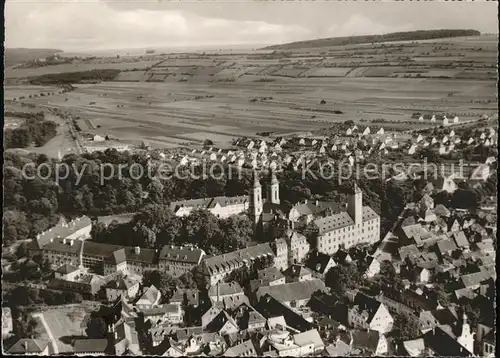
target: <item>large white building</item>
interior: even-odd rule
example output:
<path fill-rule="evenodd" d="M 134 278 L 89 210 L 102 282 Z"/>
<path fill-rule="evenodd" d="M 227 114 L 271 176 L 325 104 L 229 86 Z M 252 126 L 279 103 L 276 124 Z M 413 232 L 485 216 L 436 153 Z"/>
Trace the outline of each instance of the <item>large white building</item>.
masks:
<path fill-rule="evenodd" d="M 193 209 L 206 209 L 219 218 L 227 218 L 233 215 L 237 215 L 246 211 L 249 207 L 248 195 L 243 196 L 229 197 L 224 196 L 208 198 L 175 201 L 170 204 L 170 208 L 175 215 L 180 217 L 189 215 Z"/>
<path fill-rule="evenodd" d="M 380 217 L 370 206 L 363 206 L 362 198 L 363 194 L 361 190 L 355 185 L 353 191 L 349 196 L 347 202 L 347 211 L 339 213 L 315 220 L 314 222 L 318 230 L 317 247 L 318 252 L 330 255 L 336 252 L 342 246 L 346 249 L 362 243 L 371 244 L 375 243 L 379 240 L 380 232 Z"/>

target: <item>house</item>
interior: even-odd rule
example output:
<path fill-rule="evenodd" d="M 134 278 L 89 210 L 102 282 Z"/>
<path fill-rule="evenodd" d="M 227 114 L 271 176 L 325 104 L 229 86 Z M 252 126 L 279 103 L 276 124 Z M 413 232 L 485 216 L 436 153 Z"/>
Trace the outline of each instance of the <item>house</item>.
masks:
<path fill-rule="evenodd" d="M 78 339 L 74 341 L 73 348 L 73 352 L 77 355 L 107 355 L 108 351 L 108 339 Z"/>
<path fill-rule="evenodd" d="M 424 310 L 420 312 L 418 320 L 419 322 L 419 330 L 424 334 L 438 326 L 447 326 L 451 329 L 455 328 L 458 322 L 458 317 L 457 313 L 454 308 L 450 307 L 442 308 L 444 307 L 439 307 L 432 310 Z"/>
<path fill-rule="evenodd" d="M 269 244 L 267 243 L 251 246 L 246 248 L 216 256 L 202 259 L 199 269 L 202 274 L 209 277 L 211 285 L 214 285 L 219 282 L 231 272 L 245 265 L 250 265 L 255 260 L 260 258 L 261 259 L 274 258 L 274 253 Z"/>
<path fill-rule="evenodd" d="M 286 280 L 284 275 L 275 267 L 268 267 L 270 268 L 263 269 L 258 271 L 257 275 L 259 280 L 266 281 L 268 285 L 275 285 L 284 284 Z"/>
<path fill-rule="evenodd" d="M 311 322 L 307 321 L 304 317 L 293 309 L 288 305 L 276 299 L 269 294 L 264 294 L 258 301 L 254 306 L 257 311 L 261 314 L 269 321 L 273 317 L 278 317 L 283 316 L 286 323 L 286 326 L 296 330 L 299 332 L 303 332 L 309 330 L 313 328 Z"/>
<path fill-rule="evenodd" d="M 68 222 L 63 218 L 61 217 L 57 225 L 37 235 L 36 237 L 29 246 L 30 255 L 33 255 L 38 252 L 43 251 L 43 248 L 49 244 L 54 243 L 63 243 L 71 246 L 72 241 L 77 247 L 75 240 L 90 238 L 90 233 L 92 226 L 92 222 L 90 218 L 86 216 L 82 216 L 72 221 Z M 55 265 L 60 266 L 67 261 L 60 258 L 54 250 L 49 249 L 45 251 L 54 251 L 53 255 L 47 255 L 46 257 Z M 75 253 L 75 260 L 70 262 L 74 266 L 79 266 L 76 255 Z"/>
<path fill-rule="evenodd" d="M 473 335 L 467 322 L 467 318 L 464 314 L 462 328 L 459 336 L 455 337 L 452 331 L 440 326 L 434 328 L 423 335 L 424 342 L 429 349 L 437 355 L 446 356 L 470 356 L 474 354 L 474 342 Z"/>
<path fill-rule="evenodd" d="M 257 356 L 257 351 L 252 341 L 250 339 L 230 348 L 224 352 L 224 356 L 229 357 L 238 357 L 253 356 Z"/>
<path fill-rule="evenodd" d="M 416 283 L 428 283 L 430 279 L 431 274 L 430 270 L 424 267 L 418 266 L 416 266 L 414 270 L 415 280 L 416 278 Z"/>
<path fill-rule="evenodd" d="M 313 279 L 312 272 L 304 266 L 302 265 L 291 265 L 284 273 L 288 282 L 297 282 L 308 281 Z"/>
<path fill-rule="evenodd" d="M 220 305 L 225 309 L 231 309 L 240 305 L 243 303 L 248 303 L 248 298 L 246 297 L 242 288 L 237 282 L 223 283 L 219 282 L 210 288 L 208 293 L 210 299 L 214 305 Z"/>
<path fill-rule="evenodd" d="M 348 324 L 356 328 L 375 330 L 381 333 L 391 332 L 394 321 L 388 310 L 384 304 L 370 297 L 360 293 L 357 293 L 353 301 L 353 306 L 348 309 Z"/>
<path fill-rule="evenodd" d="M 349 253 L 347 251 L 343 250 L 339 250 L 331 257 L 339 264 L 349 264 L 353 262 L 353 260 Z"/>
<path fill-rule="evenodd" d="M 186 303 L 189 306 L 198 307 L 200 303 L 200 296 L 199 298 L 200 292 L 196 289 L 183 289 L 177 288 L 174 294 L 170 300 L 169 303 L 175 304 L 182 305 Z"/>
<path fill-rule="evenodd" d="M 139 310 L 144 317 L 145 322 L 149 319 L 153 324 L 155 323 L 168 322 L 173 324 L 177 324 L 183 322 L 184 313 L 182 308 L 180 305 L 171 303 L 158 306 L 146 308 L 143 308 Z"/>
<path fill-rule="evenodd" d="M 482 343 L 481 347 L 482 353 L 483 356 L 490 357 L 495 357 L 496 347 L 496 342 L 495 329 L 494 329 L 484 336 L 481 342 Z"/>
<path fill-rule="evenodd" d="M 295 231 L 288 229 L 285 233 L 283 237 L 287 244 L 288 265 L 294 264 L 298 264 L 303 262 L 310 250 L 310 245 L 305 236 Z"/>
<path fill-rule="evenodd" d="M 190 271 L 197 266 L 198 266 L 205 255 L 204 251 L 193 246 L 184 246 L 166 245 L 161 250 L 158 259 L 159 270 L 168 274 L 174 277 L 178 277 Z"/>
<path fill-rule="evenodd" d="M 161 292 L 153 285 L 151 285 L 151 286 L 147 288 L 145 292 L 143 294 L 135 304 L 137 306 L 140 308 L 147 308 L 160 305 L 159 304 L 161 299 Z"/>
<path fill-rule="evenodd" d="M 239 332 L 239 328 L 237 324 L 231 316 L 223 309 L 212 321 L 207 324 L 206 329 L 209 332 L 217 333 L 221 335 L 221 336 L 230 334 L 234 334 Z"/>
<path fill-rule="evenodd" d="M 300 347 L 300 352 L 299 356 L 303 356 L 321 353 L 324 350 L 325 346 L 316 328 L 308 331 L 296 334 L 293 335 L 293 343 Z"/>
<path fill-rule="evenodd" d="M 469 243 L 465 234 L 463 231 L 457 231 L 452 233 L 455 242 L 457 247 L 463 249 L 469 248 Z"/>
<path fill-rule="evenodd" d="M 238 196 L 232 197 L 222 196 L 207 198 L 175 201 L 170 204 L 170 208 L 175 215 L 181 217 L 189 215 L 190 212 L 195 209 L 207 209 L 216 216 L 220 218 L 225 218 L 245 212 L 249 207 L 249 198 L 246 194 L 242 196 Z M 216 155 L 214 152 L 212 155 Z"/>
<path fill-rule="evenodd" d="M 55 278 L 58 279 L 69 281 L 74 281 L 77 276 L 81 274 L 81 270 L 80 269 L 69 264 L 64 264 L 58 268 L 55 272 Z"/>
<path fill-rule="evenodd" d="M 358 356 L 363 354 L 362 353 L 368 354 L 372 356 L 379 356 L 387 354 L 389 345 L 386 337 L 381 333 L 377 331 L 373 330 L 366 330 L 356 329 L 349 332 L 342 333 L 345 342 L 353 349 L 359 352 Z"/>
<path fill-rule="evenodd" d="M 115 301 L 120 297 L 128 298 L 132 298 L 136 296 L 138 292 L 139 288 L 139 282 L 133 281 L 127 278 L 119 278 L 110 281 L 104 286 L 106 291 L 106 296 L 109 302 Z"/>
<path fill-rule="evenodd" d="M 316 251 L 310 255 L 306 263 L 306 267 L 324 277 L 331 268 L 336 266 L 335 260 L 330 256 Z"/>
<path fill-rule="evenodd" d="M 112 326 L 113 340 L 112 340 L 114 347 L 114 353 L 119 356 L 123 355 L 127 350 L 134 355 L 140 355 L 141 352 L 138 339 L 138 335 L 136 330 L 134 321 L 126 321 L 121 319 Z"/>
<path fill-rule="evenodd" d="M 240 331 L 246 331 L 251 332 L 263 330 L 265 328 L 267 321 L 262 315 L 251 306 L 247 303 L 242 303 L 242 304 L 230 311 L 230 315 L 238 325 Z"/>
<path fill-rule="evenodd" d="M 9 337 L 13 332 L 13 324 L 12 315 L 10 307 L 2 307 L 2 338 L 5 339 Z"/>
<path fill-rule="evenodd" d="M 11 347 L 7 351 L 8 354 L 17 355 L 36 355 L 49 356 L 49 342 L 44 340 L 38 339 L 25 338 L 21 338 Z"/>
<path fill-rule="evenodd" d="M 313 293 L 319 290 L 323 292 L 326 288 L 324 282 L 319 279 L 310 280 L 288 283 L 281 285 L 268 286 L 259 288 L 256 293 L 257 300 L 259 300 L 266 295 L 269 295 L 286 306 L 294 308 L 299 308 L 307 305 Z"/>

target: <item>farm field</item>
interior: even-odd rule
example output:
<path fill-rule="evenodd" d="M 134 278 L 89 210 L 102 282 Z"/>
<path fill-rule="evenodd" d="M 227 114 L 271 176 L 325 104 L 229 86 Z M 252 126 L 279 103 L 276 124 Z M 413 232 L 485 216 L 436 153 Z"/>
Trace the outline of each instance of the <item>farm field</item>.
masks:
<path fill-rule="evenodd" d="M 80 337 L 85 336 L 85 327 L 82 328 L 82 323 L 87 315 L 91 312 L 91 308 L 84 305 L 73 305 L 69 306 L 63 306 L 53 309 L 44 310 L 42 313 L 47 324 L 55 340 L 60 353 L 68 353 L 73 352 L 72 341 Z M 48 336 L 45 331 L 46 338 L 48 341 Z"/>
<path fill-rule="evenodd" d="M 389 129 L 416 129 L 430 124 L 412 119 L 413 113 L 432 114 L 447 113 L 459 116 L 462 121 L 475 120 L 484 114 L 491 115 L 496 113 L 496 36 L 481 36 L 470 38 L 462 38 L 400 43 L 355 45 L 293 50 L 285 55 L 259 51 L 235 54 L 182 54 L 158 55 L 155 60 L 133 62 L 129 59 L 121 65 L 115 57 L 107 65 L 102 59 L 92 68 L 127 68 L 145 66 L 143 71 L 122 72 L 112 81 L 90 84 L 75 84 L 76 90 L 56 96 L 25 98 L 23 103 L 40 108 L 57 108 L 71 113 L 78 121 L 84 135 L 107 135 L 129 144 L 139 144 L 146 139 L 154 147 L 199 146 L 206 138 L 214 141 L 216 145 L 225 145 L 235 137 L 246 136 L 256 137 L 258 132 L 272 132 L 276 134 L 292 132 L 308 132 L 327 127 L 334 123 L 350 120 L 368 126 L 372 121 Z M 38 86 L 19 85 L 5 87 L 6 99 L 30 92 Z M 65 148 L 64 136 L 45 145 L 53 153 L 56 147 Z M 61 70 L 52 65 L 36 69 L 25 69 L 30 77 L 38 71 Z"/>
<path fill-rule="evenodd" d="M 106 63 L 102 63 L 98 62 L 94 63 L 78 63 L 64 64 L 34 68 L 21 68 L 17 69 L 11 68 L 6 68 L 4 73 L 5 79 L 30 77 L 43 75 L 45 74 L 73 72 L 86 71 L 96 69 L 117 69 L 122 70 L 145 69 L 159 62 L 156 60 L 151 60 L 149 61 Z"/>

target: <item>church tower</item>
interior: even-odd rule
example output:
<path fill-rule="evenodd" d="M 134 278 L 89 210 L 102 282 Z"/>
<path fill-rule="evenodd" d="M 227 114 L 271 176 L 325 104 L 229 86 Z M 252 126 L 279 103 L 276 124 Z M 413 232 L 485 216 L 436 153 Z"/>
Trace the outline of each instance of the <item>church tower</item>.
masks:
<path fill-rule="evenodd" d="M 268 201 L 273 204 L 280 204 L 279 187 L 279 182 L 274 172 L 272 170 L 270 187 L 268 195 Z"/>
<path fill-rule="evenodd" d="M 347 211 L 353 220 L 355 224 L 362 224 L 362 218 L 363 206 L 362 197 L 363 195 L 361 189 L 355 184 L 352 193 L 350 193 L 347 199 Z"/>
<path fill-rule="evenodd" d="M 252 191 L 250 209 L 254 219 L 254 222 L 257 224 L 260 219 L 263 210 L 262 193 L 262 189 L 257 172 L 255 170 L 254 173 L 254 183 Z"/>
<path fill-rule="evenodd" d="M 460 337 L 458 337 L 457 341 L 472 354 L 473 354 L 474 346 L 474 339 L 473 334 L 471 331 L 470 326 L 467 322 L 467 317 L 465 313 L 463 315 L 463 320 L 462 331 Z"/>

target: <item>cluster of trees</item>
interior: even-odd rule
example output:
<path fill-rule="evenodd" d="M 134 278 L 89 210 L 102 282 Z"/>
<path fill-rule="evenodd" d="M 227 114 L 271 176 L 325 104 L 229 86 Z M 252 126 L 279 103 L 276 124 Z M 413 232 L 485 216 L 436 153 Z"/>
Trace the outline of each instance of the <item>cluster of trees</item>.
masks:
<path fill-rule="evenodd" d="M 95 241 L 130 246 L 136 246 L 161 249 L 164 245 L 182 245 L 187 243 L 195 245 L 203 249 L 208 253 L 213 255 L 233 251 L 240 248 L 246 247 L 253 237 L 253 223 L 248 217 L 243 215 L 220 219 L 208 211 L 201 209 L 193 210 L 189 216 L 179 217 L 175 216 L 168 207 L 157 204 L 148 204 L 136 214 L 131 222 L 122 224 L 112 222 L 109 226 L 99 223 L 94 226 L 91 234 Z"/>
<path fill-rule="evenodd" d="M 42 146 L 57 134 L 57 125 L 54 121 L 40 120 L 37 118 L 29 118 L 17 128 L 4 130 L 4 144 L 5 148 L 25 148 L 31 146 L 33 143 L 37 146 Z"/>
<path fill-rule="evenodd" d="M 5 113 L 4 111 L 4 116 L 12 117 L 16 117 L 24 119 L 36 119 L 40 121 L 44 120 L 45 119 L 45 115 L 43 111 L 37 112 L 26 112 L 10 111 L 6 111 Z"/>
<path fill-rule="evenodd" d="M 58 73 L 45 74 L 31 78 L 30 81 L 31 84 L 40 85 L 54 85 L 73 84 L 91 81 L 109 81 L 114 79 L 121 71 L 117 69 L 92 69 L 94 70 L 82 71 L 78 72 Z"/>
<path fill-rule="evenodd" d="M 44 155 L 33 155 L 23 156 L 12 153 L 5 154 L 4 176 L 5 180 L 4 216 L 5 238 L 7 242 L 24 239 L 48 228 L 56 223 L 59 213 L 71 217 L 85 214 L 90 216 L 107 215 L 128 212 L 135 212 L 150 204 L 165 206 L 172 200 L 211 197 L 224 195 L 231 196 L 248 194 L 253 184 L 252 172 L 243 172 L 241 177 L 222 175 L 217 178 L 183 178 L 175 176 L 169 179 L 155 178 L 155 168 L 151 169 L 151 175 L 138 176 L 137 168 L 123 166 L 136 163 L 145 168 L 149 167 L 145 154 L 133 154 L 111 150 L 100 152 L 65 156 L 62 161 L 70 171 L 65 178 L 65 168 L 57 168 L 58 160 L 50 160 Z M 248 222 L 240 218 L 221 220 L 199 210 L 184 222 L 165 213 L 157 215 L 167 218 L 164 224 L 154 228 L 145 217 L 135 222 L 136 230 L 150 236 L 150 240 L 162 243 L 181 242 L 187 238 L 202 246 L 211 246 L 211 241 L 222 232 L 228 237 L 238 236 L 245 240 L 248 236 Z M 332 200 L 345 203 L 346 194 L 355 179 L 348 179 L 341 182 L 332 178 L 322 178 L 318 167 L 312 167 L 313 175 L 304 175 L 287 167 L 280 176 L 280 195 L 285 207 L 306 199 Z M 364 194 L 364 202 L 382 215 L 388 222 L 392 222 L 404 205 L 405 200 L 413 191 L 407 192 L 411 182 L 385 182 L 382 178 L 371 180 L 361 178 L 357 181 Z M 20 171 L 26 163 L 45 164 L 51 168 L 50 173 L 40 172 L 51 175 L 46 179 L 41 178 L 29 179 Z M 222 244 L 216 244 L 221 251 L 239 247 L 233 239 L 224 239 Z M 27 174 L 36 175 L 35 168 L 28 168 Z M 269 183 L 263 180 L 263 192 L 267 191 Z M 61 176 L 56 185 L 56 173 Z"/>
<path fill-rule="evenodd" d="M 22 285 L 18 285 L 6 293 L 4 300 L 8 303 L 20 306 L 45 305 L 53 306 L 56 305 L 61 305 L 73 303 L 81 303 L 83 299 L 82 295 L 80 293 L 68 291 L 62 291 L 47 289 L 42 289 L 34 287 L 29 287 Z"/>

